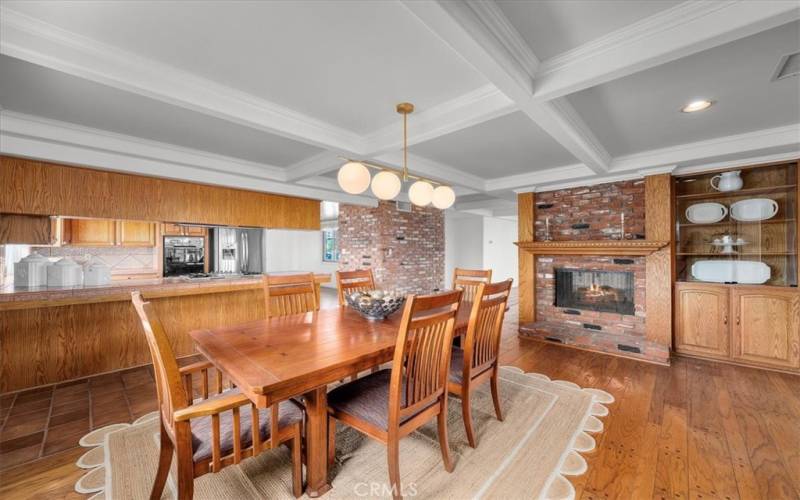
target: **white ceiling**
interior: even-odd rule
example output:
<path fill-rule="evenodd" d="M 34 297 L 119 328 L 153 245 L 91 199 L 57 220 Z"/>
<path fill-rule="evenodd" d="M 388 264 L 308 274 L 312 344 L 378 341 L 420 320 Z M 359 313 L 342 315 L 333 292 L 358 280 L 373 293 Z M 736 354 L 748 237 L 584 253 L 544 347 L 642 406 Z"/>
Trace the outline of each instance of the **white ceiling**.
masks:
<path fill-rule="evenodd" d="M 0 54 L 0 106 L 8 110 L 126 135 L 224 155 L 273 166 L 285 167 L 323 151 L 319 148 L 216 118 L 183 108 L 72 76 Z"/>
<path fill-rule="evenodd" d="M 625 0 L 498 0 L 497 2 L 504 14 L 540 59 L 545 59 L 561 54 L 609 33 L 679 4 L 681 0 L 649 0 L 645 1 Z"/>
<path fill-rule="evenodd" d="M 791 124 L 800 122 L 800 90 L 797 77 L 770 81 L 781 56 L 800 50 L 800 23 L 791 23 L 767 31 L 574 94 L 568 98 L 609 152 L 615 156 Z M 709 110 L 698 113 L 681 113 L 680 108 L 693 99 L 709 99 L 716 102 Z"/>
<path fill-rule="evenodd" d="M 0 1 L 0 93 L 2 152 L 57 160 L 123 170 L 145 156 L 179 176 L 203 182 L 252 184 L 254 189 L 271 189 L 329 200 L 373 204 L 369 193 L 359 197 L 342 194 L 333 180 L 342 155 L 398 165 L 402 160 L 400 118 L 393 109 L 398 101 L 412 101 L 418 109 L 409 117 L 410 168 L 416 173 L 454 184 L 459 194 L 457 209 L 483 214 L 507 215 L 514 192 L 638 175 L 650 168 L 656 171 L 800 156 L 800 78 L 769 82 L 779 56 L 800 50 L 800 4 L 785 1 L 689 2 L 650 0 L 491 1 L 465 2 L 438 0 L 224 2 L 220 1 Z M 692 116 L 677 112 L 681 105 L 698 96 L 718 101 L 710 110 Z M 137 150 L 143 139 L 163 144 L 147 143 L 147 152 Z M 120 134 L 113 143 L 106 139 L 109 132 Z M 93 129 L 76 133 L 74 125 Z"/>
<path fill-rule="evenodd" d="M 527 172 L 532 172 L 575 163 L 574 157 L 521 112 L 514 113 L 478 124 L 411 147 L 410 152 L 449 165 L 484 179 L 498 178 L 498 171 L 505 175 L 514 175 Z"/>
<path fill-rule="evenodd" d="M 283 1 L 249 2 L 199 1 L 189 5 L 184 1 L 42 1 L 6 2 L 9 7 L 60 27 L 268 100 L 363 135 L 395 121 L 394 103 L 410 100 L 423 109 L 468 92 L 484 84 L 485 79 L 443 44 L 398 3 L 389 1 Z"/>

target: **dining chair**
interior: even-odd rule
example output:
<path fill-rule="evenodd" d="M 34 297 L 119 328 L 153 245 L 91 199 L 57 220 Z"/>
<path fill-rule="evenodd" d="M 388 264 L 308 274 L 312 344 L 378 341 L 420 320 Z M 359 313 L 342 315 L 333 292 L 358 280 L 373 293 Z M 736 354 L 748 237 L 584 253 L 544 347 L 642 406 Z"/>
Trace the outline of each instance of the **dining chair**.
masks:
<path fill-rule="evenodd" d="M 264 275 L 263 284 L 267 317 L 274 317 L 311 312 L 319 310 L 314 273 L 302 273 L 287 275 Z"/>
<path fill-rule="evenodd" d="M 389 477 L 394 498 L 401 498 L 399 459 L 399 440 L 436 417 L 438 425 L 438 437 L 445 469 L 451 473 L 453 469 L 447 434 L 447 385 L 453 330 L 462 291 L 452 291 L 434 295 L 420 296 L 408 295 L 397 337 L 391 369 L 385 369 L 337 387 L 328 394 L 329 428 L 329 461 L 333 463 L 335 448 L 335 421 L 339 421 L 382 443 L 387 445 Z"/>
<path fill-rule="evenodd" d="M 151 303 L 143 301 L 140 292 L 132 292 L 132 302 L 141 322 L 153 361 L 160 420 L 160 446 L 158 470 L 151 490 L 150 500 L 160 500 L 169 473 L 174 450 L 177 456 L 178 499 L 183 500 L 193 498 L 194 478 L 210 472 L 218 472 L 223 468 L 285 443 L 290 447 L 292 455 L 292 492 L 296 498 L 302 496 L 301 424 L 303 415 L 301 409 L 287 401 L 276 404 L 267 409 L 259 409 L 237 389 L 222 391 L 219 377 L 217 387 L 220 393 L 198 401 L 192 401 L 191 375 L 200 371 L 205 374 L 212 366 L 210 362 L 202 362 L 179 368 L 163 327 Z"/>
<path fill-rule="evenodd" d="M 509 279 L 498 283 L 479 284 L 472 305 L 467 330 L 462 343 L 463 348 L 453 347 L 451 358 L 448 391 L 462 400 L 462 414 L 469 445 L 474 448 L 476 444 L 472 422 L 470 399 L 471 393 L 484 382 L 490 381 L 492 397 L 497 418 L 503 420 L 499 397 L 498 378 L 499 365 L 498 356 L 504 316 L 513 280 Z"/>
<path fill-rule="evenodd" d="M 346 295 L 353 292 L 371 290 L 375 290 L 375 283 L 372 269 L 367 269 L 348 271 L 336 271 L 339 305 L 346 305 Z"/>
<path fill-rule="evenodd" d="M 453 276 L 452 289 L 463 289 L 462 301 L 471 302 L 476 294 L 477 288 L 480 283 L 490 283 L 492 275 L 492 269 L 484 270 L 475 270 L 455 268 Z"/>

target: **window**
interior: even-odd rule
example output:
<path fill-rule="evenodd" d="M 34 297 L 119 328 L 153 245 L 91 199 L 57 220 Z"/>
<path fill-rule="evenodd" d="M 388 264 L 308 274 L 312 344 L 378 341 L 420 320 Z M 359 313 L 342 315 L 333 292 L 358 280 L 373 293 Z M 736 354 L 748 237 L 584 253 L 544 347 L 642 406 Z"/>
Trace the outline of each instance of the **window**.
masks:
<path fill-rule="evenodd" d="M 322 231 L 323 237 L 323 262 L 338 262 L 340 257 L 339 245 L 338 228 L 329 228 Z"/>

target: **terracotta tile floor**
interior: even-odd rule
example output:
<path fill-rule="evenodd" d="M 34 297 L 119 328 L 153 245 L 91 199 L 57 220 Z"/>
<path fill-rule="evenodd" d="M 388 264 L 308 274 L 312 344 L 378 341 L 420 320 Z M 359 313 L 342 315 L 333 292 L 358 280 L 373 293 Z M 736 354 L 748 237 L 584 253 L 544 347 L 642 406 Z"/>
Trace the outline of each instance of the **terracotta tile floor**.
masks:
<path fill-rule="evenodd" d="M 151 365 L 21 392 L 0 395 L 0 470 L 43 458 L 77 446 L 80 438 L 90 431 L 113 423 L 130 422 L 149 412 L 155 411 L 157 406 L 155 384 Z M 322 289 L 321 308 L 337 307 L 338 301 L 335 289 Z M 200 360 L 198 356 L 178 360 L 181 365 Z M 214 380 L 214 373 L 211 369 L 210 380 Z M 199 388 L 195 386 L 195 392 L 199 397 Z"/>

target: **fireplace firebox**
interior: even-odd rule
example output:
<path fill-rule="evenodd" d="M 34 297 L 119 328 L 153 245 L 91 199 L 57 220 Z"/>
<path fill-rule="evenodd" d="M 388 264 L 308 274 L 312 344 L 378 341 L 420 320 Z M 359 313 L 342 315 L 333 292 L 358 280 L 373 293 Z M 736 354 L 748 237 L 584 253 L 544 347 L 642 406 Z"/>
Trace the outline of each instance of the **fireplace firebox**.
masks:
<path fill-rule="evenodd" d="M 626 315 L 634 315 L 634 273 L 619 271 L 603 271 L 563 268 L 555 268 L 555 307 L 589 310 L 600 312 L 611 312 Z"/>

